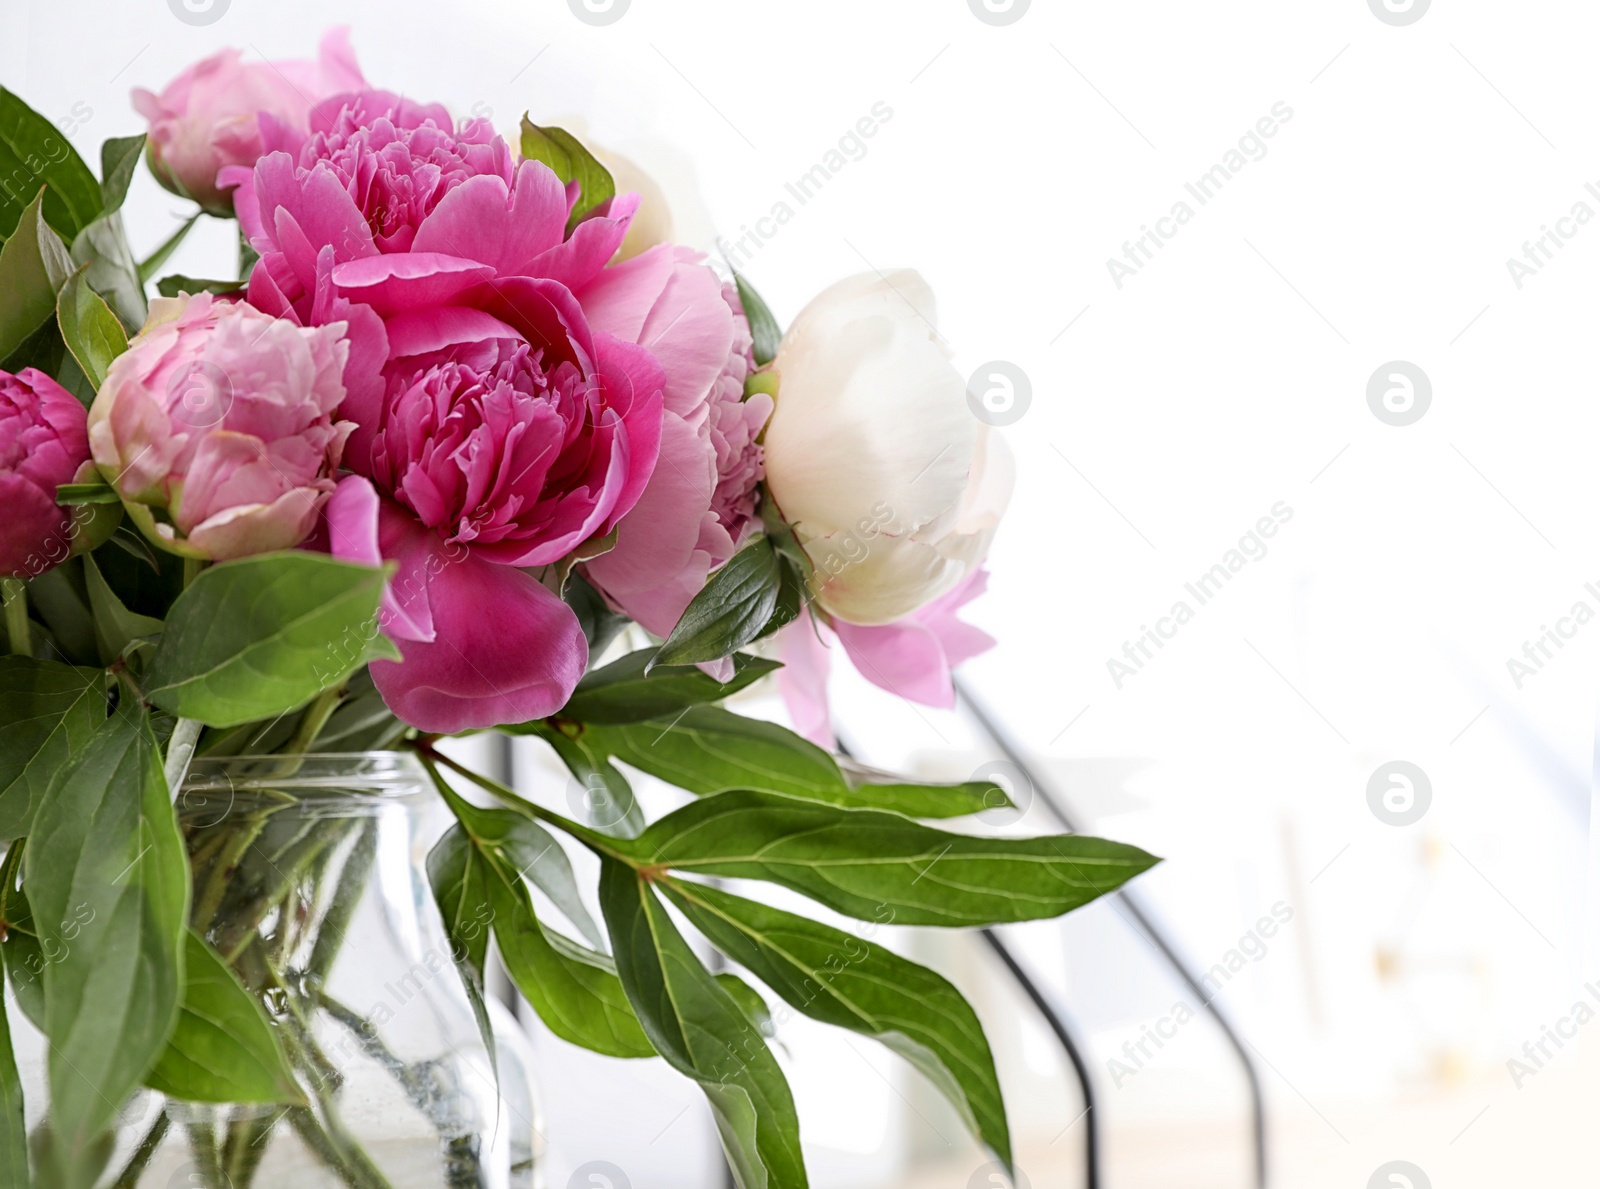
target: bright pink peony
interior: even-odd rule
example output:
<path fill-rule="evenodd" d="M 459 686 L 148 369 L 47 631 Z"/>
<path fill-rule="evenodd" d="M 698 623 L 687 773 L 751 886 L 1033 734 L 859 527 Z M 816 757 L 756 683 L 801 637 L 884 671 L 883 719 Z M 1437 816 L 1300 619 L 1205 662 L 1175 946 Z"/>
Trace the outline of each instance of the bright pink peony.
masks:
<path fill-rule="evenodd" d="M 240 50 L 226 49 L 187 68 L 158 95 L 143 89 L 133 90 L 133 105 L 149 122 L 148 159 L 153 173 L 166 188 L 193 198 L 208 210 L 221 215 L 232 214 L 230 201 L 218 186 L 218 173 L 226 166 L 250 167 L 267 151 L 295 146 L 308 134 L 308 117 L 314 102 L 328 95 L 359 89 L 365 85 L 348 40 L 348 29 L 335 29 L 324 36 L 318 61 L 243 62 Z"/>
<path fill-rule="evenodd" d="M 665 370 L 665 403 L 660 461 L 638 505 L 619 525 L 616 548 L 586 564 L 586 575 L 621 609 L 652 632 L 667 636 L 711 571 L 729 559 L 751 526 L 763 461 L 757 439 L 774 406 L 771 397 L 761 393 L 744 400 L 744 380 L 753 367 L 750 331 L 733 285 L 723 285 L 698 252 L 662 245 L 607 270 L 577 294 L 593 326 L 648 348 Z"/>
<path fill-rule="evenodd" d="M 871 683 L 913 702 L 944 708 L 954 706 L 953 668 L 994 646 L 994 638 L 957 618 L 959 610 L 983 593 L 987 584 L 987 570 L 978 569 L 954 589 L 898 622 L 880 626 L 862 626 L 831 619 L 831 634 L 806 611 L 780 635 L 780 656 L 785 666 L 779 673 L 779 687 L 797 731 L 826 748 L 835 742 L 826 695 L 831 653 L 822 636 L 834 635 L 858 671 Z"/>
<path fill-rule="evenodd" d="M 453 134 L 440 112 L 369 93 L 346 99 L 331 132 L 312 136 L 298 164 L 285 153 L 264 157 L 239 195 L 240 218 L 261 257 L 249 284 L 253 303 L 307 325 L 348 320 L 353 347 L 343 414 L 356 422 L 345 463 L 372 485 L 343 488 L 328 510 L 329 545 L 336 554 L 370 558 L 374 549 L 399 567 L 386 600 L 383 627 L 402 646 L 403 662 L 374 662 L 372 676 L 393 711 L 422 730 L 448 732 L 526 721 L 560 709 L 587 665 L 587 646 L 575 614 L 529 571 L 557 564 L 613 530 L 644 492 L 660 452 L 663 370 L 648 350 L 592 328 L 573 292 L 591 282 L 617 250 L 637 200 L 624 196 L 565 235 L 574 194 L 542 163 L 524 162 L 511 171 L 504 141 L 484 142 L 477 122 Z"/>
<path fill-rule="evenodd" d="M 346 394 L 341 378 L 350 350 L 340 323 L 307 330 L 253 308 L 203 295 L 153 301 L 149 320 L 126 352 L 114 361 L 88 415 L 88 434 L 95 461 L 147 535 L 165 548 L 192 556 L 227 559 L 296 546 L 310 534 L 334 482 L 345 440 L 354 426 L 332 418 Z"/>
<path fill-rule="evenodd" d="M 56 487 L 73 482 L 89 455 L 85 410 L 80 402 L 50 377 L 28 367 L 15 375 L 0 370 L 0 509 L 0 575 L 25 578 L 35 577 L 67 558 L 75 541 L 71 511 L 56 504 Z"/>

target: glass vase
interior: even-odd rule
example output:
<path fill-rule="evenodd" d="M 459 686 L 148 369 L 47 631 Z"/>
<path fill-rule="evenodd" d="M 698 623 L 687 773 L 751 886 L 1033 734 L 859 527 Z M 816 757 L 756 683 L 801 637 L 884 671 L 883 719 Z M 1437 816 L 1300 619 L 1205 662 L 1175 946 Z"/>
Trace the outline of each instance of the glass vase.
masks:
<path fill-rule="evenodd" d="M 101 1184 L 124 1189 L 536 1189 L 540 1143 L 526 1041 L 509 1012 L 490 997 L 497 1060 L 491 1063 L 426 879 L 426 852 L 440 831 L 437 796 L 416 758 L 405 753 L 197 758 L 176 804 L 193 874 L 192 922 L 265 1007 L 307 1102 L 304 1106 L 192 1103 L 144 1089 L 119 1113 L 115 1153 Z M 35 1036 L 35 1060 L 24 1060 L 29 1106 L 43 1101 L 43 1045 Z"/>

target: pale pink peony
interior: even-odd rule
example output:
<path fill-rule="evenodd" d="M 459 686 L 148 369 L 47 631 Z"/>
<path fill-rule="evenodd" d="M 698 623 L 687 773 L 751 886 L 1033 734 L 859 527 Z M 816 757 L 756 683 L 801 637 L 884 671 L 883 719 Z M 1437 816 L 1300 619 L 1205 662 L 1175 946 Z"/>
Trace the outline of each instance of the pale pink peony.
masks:
<path fill-rule="evenodd" d="M 296 546 L 310 534 L 333 485 L 351 423 L 332 418 L 346 394 L 341 378 L 350 350 L 340 323 L 308 330 L 250 307 L 203 294 L 153 301 L 147 325 L 115 361 L 88 414 L 89 442 L 102 475 L 118 489 L 136 522 L 159 546 L 188 555 L 221 560 Z"/>
<path fill-rule="evenodd" d="M 809 609 L 779 635 L 779 653 L 785 667 L 778 673 L 779 687 L 796 730 L 821 746 L 832 748 L 834 739 L 827 694 L 827 681 L 831 663 L 829 640 L 835 638 L 860 674 L 873 684 L 910 701 L 942 708 L 954 706 L 955 695 L 952 674 L 955 667 L 992 647 L 995 642 L 988 634 L 958 618 L 958 612 L 987 588 L 987 570 L 977 569 L 953 589 L 897 623 L 863 627 L 832 618 L 825 628 Z"/>
<path fill-rule="evenodd" d="M 509 147 L 472 122 L 453 134 L 442 112 L 374 93 L 345 99 L 327 135 L 314 135 L 299 158 L 270 154 L 239 187 L 240 220 L 261 258 L 249 280 L 252 303 L 302 325 L 348 321 L 352 348 L 343 414 L 356 422 L 345 461 L 365 482 L 344 484 L 327 511 L 328 546 L 340 556 L 397 563 L 383 611 L 383 630 L 401 646 L 403 662 L 374 662 L 373 679 L 394 712 L 420 729 L 443 733 L 527 721 L 559 710 L 587 665 L 587 644 L 574 613 L 535 573 L 606 537 L 638 502 L 655 467 L 662 432 L 663 370 L 647 349 L 594 329 L 573 294 L 591 282 L 617 250 L 637 200 L 623 195 L 565 234 L 575 194 L 540 162 L 511 166 Z"/>
<path fill-rule="evenodd" d="M 148 160 L 153 173 L 164 187 L 194 199 L 207 210 L 224 216 L 232 213 L 230 200 L 218 185 L 218 173 L 227 166 L 250 167 L 267 151 L 296 147 L 308 134 L 308 118 L 315 102 L 329 95 L 359 89 L 365 85 L 348 40 L 348 29 L 332 29 L 323 39 L 318 61 L 244 62 L 239 50 L 229 48 L 188 67 L 158 95 L 143 89 L 133 90 L 133 106 L 149 121 Z"/>
<path fill-rule="evenodd" d="M 577 294 L 593 326 L 648 348 L 665 370 L 665 397 L 661 458 L 637 507 L 620 523 L 615 548 L 586 564 L 585 573 L 613 603 L 653 633 L 668 635 L 711 571 L 731 558 L 752 524 L 763 455 L 757 439 L 773 409 L 771 397 L 761 393 L 744 400 L 744 381 L 753 367 L 749 327 L 733 285 L 723 285 L 699 253 L 662 244 L 607 270 Z"/>
<path fill-rule="evenodd" d="M 0 576 L 32 578 L 61 562 L 72 552 L 74 534 L 71 512 L 56 504 L 56 487 L 71 483 L 89 456 L 84 405 L 48 376 L 30 367 L 16 374 L 0 371 L 0 509 Z"/>

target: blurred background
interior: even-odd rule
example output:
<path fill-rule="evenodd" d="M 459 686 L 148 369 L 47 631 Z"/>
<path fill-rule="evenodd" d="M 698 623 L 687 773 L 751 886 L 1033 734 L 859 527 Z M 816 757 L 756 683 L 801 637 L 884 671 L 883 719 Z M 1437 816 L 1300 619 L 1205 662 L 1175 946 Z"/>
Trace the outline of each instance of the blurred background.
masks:
<path fill-rule="evenodd" d="M 1041 793 L 1058 793 L 1084 828 L 1165 856 L 1135 894 L 1238 1031 L 1264 1096 L 1271 1183 L 1303 1189 L 1471 1187 L 1592 1181 L 1599 998 L 1589 827 L 1600 604 L 1594 469 L 1600 186 L 1591 84 L 1600 12 L 1575 0 L 1503 5 L 1483 0 L 1098 4 L 1016 0 L 738 3 L 733 0 L 272 0 L 0 0 L 0 77 L 96 159 L 101 140 L 142 130 L 126 97 L 225 45 L 267 58 L 310 57 L 324 27 L 347 22 L 368 79 L 514 130 L 522 114 L 577 128 L 657 179 L 682 241 L 725 251 L 785 322 L 829 282 L 859 272 L 915 266 L 939 294 L 938 322 L 964 375 L 1021 369 L 1010 439 L 1021 477 L 984 597 L 967 614 L 1000 640 L 965 676 L 1034 773 L 1013 789 L 1026 811 L 974 827 L 1025 833 L 1055 830 Z M 1119 899 L 1007 934 L 1005 940 L 1079 1038 L 1095 1095 L 1105 1186 L 1225 1189 L 1253 1185 L 1251 1101 L 1241 1057 Z M 899 1060 L 859 1039 L 791 1018 L 777 1028 L 818 1189 L 1002 1189 L 938 1096 Z M 706 1189 L 724 1176 L 699 1093 L 658 1063 L 610 1063 L 537 1033 L 552 1188 Z M 1023 1173 L 1037 1187 L 1083 1185 L 1084 1097 L 1045 1021 L 980 937 L 947 933 L 888 939 L 950 975 L 975 1001 L 999 1056 Z M 1007 757 L 965 714 L 910 706 L 837 665 L 834 694 L 839 734 L 866 762 L 959 780 Z M 143 257 L 188 213 L 141 172 L 125 217 Z M 573 791 L 533 745 L 484 743 L 530 796 L 557 803 Z M 169 269 L 205 277 L 232 261 L 231 225 L 205 220 Z M 740 709 L 783 716 L 773 691 L 756 688 Z"/>

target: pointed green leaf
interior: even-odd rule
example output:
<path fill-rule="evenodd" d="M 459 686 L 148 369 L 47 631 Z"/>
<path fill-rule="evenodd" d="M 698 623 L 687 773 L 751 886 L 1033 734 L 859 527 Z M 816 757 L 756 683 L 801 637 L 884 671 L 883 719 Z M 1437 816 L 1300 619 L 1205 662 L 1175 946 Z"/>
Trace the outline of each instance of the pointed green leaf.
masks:
<path fill-rule="evenodd" d="M 653 664 L 657 649 L 640 649 L 585 675 L 558 717 L 586 723 L 631 723 L 671 716 L 688 707 L 725 698 L 781 667 L 779 662 L 746 654 L 733 655 L 734 675 L 728 682 L 720 682 L 692 665 Z"/>
<path fill-rule="evenodd" d="M 400 659 L 397 650 L 377 631 L 377 614 L 386 572 L 303 551 L 286 551 L 222 563 L 205 569 L 174 603 L 147 675 L 146 693 L 151 702 L 168 712 L 213 726 L 233 726 L 293 710 L 374 658 Z"/>
<path fill-rule="evenodd" d="M 1060 915 L 1120 886 L 1159 861 L 1133 846 L 1077 835 L 1012 838 L 947 833 L 897 815 L 871 809 L 849 809 L 755 791 L 732 791 L 693 802 L 657 822 L 626 847 L 631 860 L 648 869 L 663 868 L 777 883 L 802 893 L 847 916 L 881 923 L 959 927 L 1048 918 Z"/>
<path fill-rule="evenodd" d="M 749 324 L 753 342 L 753 356 L 758 366 L 764 367 L 775 358 L 782 338 L 782 333 L 770 309 L 755 289 L 742 275 L 735 271 L 734 276 L 740 300 Z"/>
<path fill-rule="evenodd" d="M 615 949 L 619 975 L 650 1040 L 669 1064 L 701 1085 L 709 1098 L 730 1164 L 744 1189 L 805 1189 L 807 1179 L 800 1148 L 798 1120 L 790 1088 L 765 1039 L 738 1004 L 699 962 L 647 882 L 620 862 L 602 860 L 601 903 Z"/>
<path fill-rule="evenodd" d="M 128 348 L 128 339 L 121 323 L 100 295 L 90 288 L 84 267 L 73 274 L 61 291 L 57 305 L 57 314 L 64 342 L 97 391 L 104 382 L 111 363 Z"/>
<path fill-rule="evenodd" d="M 511 979 L 554 1033 L 570 1042 L 609 1056 L 644 1057 L 655 1053 L 628 1003 L 610 957 L 587 949 L 545 927 L 537 917 L 528 891 L 504 844 L 507 837 L 525 837 L 519 827 L 520 816 L 507 810 L 477 808 L 460 798 L 428 761 L 428 766 L 437 786 L 472 845 L 472 862 L 458 852 L 440 860 L 446 888 L 457 887 L 475 903 L 487 895 L 495 938 Z"/>
<path fill-rule="evenodd" d="M 134 136 L 109 139 L 102 143 L 101 155 L 102 177 L 101 184 L 102 214 L 113 213 L 121 209 L 133 176 L 145 147 L 147 136 L 143 133 Z"/>
<path fill-rule="evenodd" d="M 458 824 L 449 829 L 429 853 L 427 863 L 429 881 L 451 945 L 451 955 L 470 1002 L 483 1044 L 498 1077 L 497 1047 L 485 997 L 484 975 L 493 911 L 486 878 L 486 864 L 462 826 Z"/>
<path fill-rule="evenodd" d="M 10 237 L 18 226 L 22 211 L 44 191 L 43 213 L 47 221 L 68 243 L 102 212 L 103 202 L 100 184 L 67 139 L 49 120 L 37 113 L 12 92 L 0 86 L 0 239 Z"/>
<path fill-rule="evenodd" d="M 10 364 L 10 357 L 45 325 L 54 321 L 57 294 L 73 273 L 74 265 L 61 239 L 44 220 L 41 194 L 25 207 L 13 233 L 0 248 L 0 363 Z M 7 93 L 0 87 L 0 102 Z"/>
<path fill-rule="evenodd" d="M 878 808 L 921 818 L 952 818 L 996 807 L 992 786 L 979 781 L 955 785 L 927 785 L 903 782 L 849 781 L 833 757 L 795 733 L 775 723 L 754 719 L 714 706 L 694 706 L 676 716 L 643 723 L 586 727 L 584 736 L 592 748 L 697 795 L 709 795 L 736 789 L 753 789 L 816 800 L 842 806 Z"/>
<path fill-rule="evenodd" d="M 166 240 L 147 258 L 138 264 L 138 277 L 141 283 L 145 284 L 149 283 L 177 250 L 201 216 L 201 212 L 197 212 L 182 223 L 174 233 Z"/>
<path fill-rule="evenodd" d="M 954 986 L 937 974 L 882 947 L 830 926 L 702 885 L 672 880 L 662 883 L 663 890 L 699 931 L 726 955 L 752 972 L 789 1004 L 814 1019 L 878 1039 L 914 1064 L 948 1097 L 971 1130 L 1009 1167 L 1011 1158 L 1009 1131 L 992 1053 L 975 1012 Z"/>
<path fill-rule="evenodd" d="M 541 161 L 552 169 L 563 183 L 579 182 L 579 195 L 568 221 L 569 233 L 588 213 L 615 197 L 615 184 L 611 174 L 578 139 L 559 127 L 534 125 L 525 113 L 522 123 L 521 144 L 524 157 Z"/>
<path fill-rule="evenodd" d="M 17 656 L 0 657 L 0 842 L 28 834 L 36 807 L 41 802 L 52 778 L 85 744 L 105 720 L 106 708 L 103 674 L 97 670 L 74 667 Z"/>
<path fill-rule="evenodd" d="M 655 658 L 656 665 L 694 664 L 722 659 L 760 637 L 774 617 L 783 583 L 783 572 L 770 538 L 761 535 L 736 553 L 724 566 L 711 576 L 705 587 L 694 597 Z"/>
<path fill-rule="evenodd" d="M 582 789 L 582 806 L 588 825 L 605 833 L 625 838 L 633 838 L 643 831 L 645 824 L 643 812 L 627 780 L 609 761 L 604 753 L 591 746 L 588 734 L 580 725 L 556 725 L 542 720 L 529 725 L 530 731 L 549 743 Z"/>
<path fill-rule="evenodd" d="M 95 628 L 100 649 L 102 663 L 109 665 L 122 655 L 134 639 L 160 634 L 164 627 L 163 621 L 131 612 L 106 582 L 91 553 L 83 558 L 90 603 L 95 619 Z"/>
<path fill-rule="evenodd" d="M 241 281 L 198 279 L 179 274 L 174 274 L 161 278 L 157 283 L 158 293 L 163 297 L 175 297 L 181 294 L 196 295 L 203 292 L 215 294 L 229 294 L 242 292 L 246 287 L 246 283 Z"/>
<path fill-rule="evenodd" d="M 56 774 L 38 810 L 25 854 L 25 879 L 43 957 L 46 1027 L 50 1042 L 50 1109 L 57 1136 L 69 1160 L 80 1160 L 163 1051 L 176 1023 L 183 989 L 185 923 L 189 899 L 187 858 L 169 798 L 160 753 L 147 715 L 125 708 L 107 719 L 79 754 Z"/>
<path fill-rule="evenodd" d="M 164 1051 L 144 1081 L 148 1086 L 172 1097 L 190 1101 L 217 1103 L 282 1103 L 303 1105 L 305 1101 L 263 1008 L 209 945 L 192 930 L 186 936 L 184 990 L 178 1022 Z"/>

